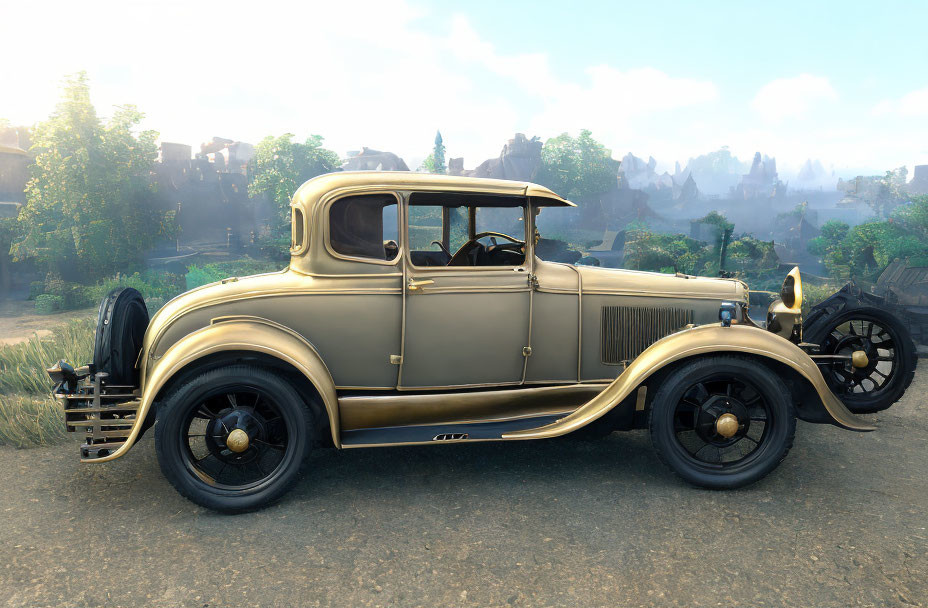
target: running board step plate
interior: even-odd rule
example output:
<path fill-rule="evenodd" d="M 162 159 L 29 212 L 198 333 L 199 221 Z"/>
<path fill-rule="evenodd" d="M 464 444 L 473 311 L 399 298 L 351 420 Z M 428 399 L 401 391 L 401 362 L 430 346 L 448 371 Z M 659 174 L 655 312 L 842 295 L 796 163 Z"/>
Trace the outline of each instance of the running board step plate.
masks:
<path fill-rule="evenodd" d="M 502 440 L 502 433 L 539 427 L 552 423 L 566 415 L 561 413 L 549 415 L 500 421 L 442 425 L 425 425 L 390 427 L 350 430 L 341 431 L 342 447 L 366 447 L 382 445 L 457 443 L 471 441 L 485 441 Z"/>

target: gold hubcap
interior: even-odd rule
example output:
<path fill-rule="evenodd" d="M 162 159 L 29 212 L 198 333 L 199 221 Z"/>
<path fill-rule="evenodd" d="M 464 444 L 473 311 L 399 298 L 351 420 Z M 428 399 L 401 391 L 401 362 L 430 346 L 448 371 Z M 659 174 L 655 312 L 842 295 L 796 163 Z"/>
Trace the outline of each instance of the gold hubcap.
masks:
<path fill-rule="evenodd" d="M 857 350 L 852 353 L 851 360 L 853 367 L 858 368 L 863 368 L 868 366 L 869 360 L 864 350 Z"/>
<path fill-rule="evenodd" d="M 716 420 L 716 432 L 724 438 L 729 438 L 735 435 L 738 430 L 739 426 L 738 420 L 736 416 L 730 413 L 724 413 Z"/>
<path fill-rule="evenodd" d="M 240 453 L 246 450 L 249 446 L 249 436 L 243 429 L 235 429 L 231 431 L 226 439 L 226 446 L 233 452 Z"/>

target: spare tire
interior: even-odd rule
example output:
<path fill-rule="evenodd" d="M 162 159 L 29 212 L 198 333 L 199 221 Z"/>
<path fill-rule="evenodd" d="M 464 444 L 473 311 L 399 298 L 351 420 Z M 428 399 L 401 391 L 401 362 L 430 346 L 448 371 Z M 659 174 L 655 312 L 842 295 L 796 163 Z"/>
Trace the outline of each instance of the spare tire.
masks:
<path fill-rule="evenodd" d="M 149 322 L 148 311 L 141 293 L 134 288 L 115 288 L 103 299 L 99 308 L 94 347 L 93 361 L 96 371 L 108 373 L 107 384 L 134 386 L 138 386 L 138 371 L 135 366 Z"/>

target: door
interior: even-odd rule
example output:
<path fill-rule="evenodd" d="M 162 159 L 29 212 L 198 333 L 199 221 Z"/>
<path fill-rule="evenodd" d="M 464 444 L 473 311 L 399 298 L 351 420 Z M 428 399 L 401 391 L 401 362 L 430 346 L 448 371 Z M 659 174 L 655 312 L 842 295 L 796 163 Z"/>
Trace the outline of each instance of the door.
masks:
<path fill-rule="evenodd" d="M 399 388 L 463 387 L 522 384 L 529 336 L 531 286 L 525 252 L 524 198 L 415 193 L 409 197 L 405 300 L 404 345 Z"/>

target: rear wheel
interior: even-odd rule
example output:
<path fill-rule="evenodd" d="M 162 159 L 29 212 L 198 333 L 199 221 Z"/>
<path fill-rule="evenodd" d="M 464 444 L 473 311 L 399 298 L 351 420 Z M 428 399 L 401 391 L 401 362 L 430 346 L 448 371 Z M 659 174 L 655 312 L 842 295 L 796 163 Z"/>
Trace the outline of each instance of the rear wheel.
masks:
<path fill-rule="evenodd" d="M 737 488 L 757 481 L 776 468 L 785 457 L 792 444 L 796 424 L 794 411 L 787 387 L 771 370 L 749 359 L 736 357 L 705 357 L 681 366 L 667 377 L 655 395 L 649 419 L 650 434 L 656 451 L 665 464 L 686 481 L 695 485 L 716 489 Z"/>
<path fill-rule="evenodd" d="M 238 512 L 260 508 L 281 497 L 297 480 L 312 443 L 312 418 L 308 407 L 292 385 L 278 375 L 263 369 L 249 366 L 232 366 L 206 372 L 175 390 L 165 401 L 159 411 L 155 439 L 159 463 L 166 477 L 183 496 L 204 507 L 225 512 Z"/>

